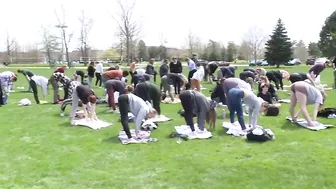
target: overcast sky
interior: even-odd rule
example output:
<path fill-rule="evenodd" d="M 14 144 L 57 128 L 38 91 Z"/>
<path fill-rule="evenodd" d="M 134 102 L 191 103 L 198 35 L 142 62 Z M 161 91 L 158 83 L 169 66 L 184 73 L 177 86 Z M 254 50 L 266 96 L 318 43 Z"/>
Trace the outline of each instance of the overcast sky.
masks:
<path fill-rule="evenodd" d="M 335 0 L 304 1 L 305 0 L 284 0 L 280 1 L 268 0 L 137 0 L 133 18 L 141 22 L 142 28 L 141 36 L 147 45 L 160 45 L 160 38 L 166 38 L 168 47 L 180 47 L 186 44 L 186 37 L 190 31 L 201 38 L 204 41 L 211 39 L 223 42 L 234 41 L 239 44 L 250 27 L 256 26 L 262 29 L 265 35 L 269 35 L 273 29 L 278 18 L 283 19 L 288 32 L 289 37 L 293 40 L 303 40 L 307 44 L 311 41 L 318 41 L 320 30 L 325 20 L 332 12 L 336 10 L 336 4 Z M 34 44 L 41 41 L 41 25 L 52 26 L 57 25 L 57 20 L 55 16 L 55 10 L 61 13 L 61 5 L 63 5 L 66 11 L 66 22 L 69 27 L 68 32 L 74 32 L 75 36 L 70 45 L 71 50 L 78 47 L 78 40 L 80 29 L 80 24 L 78 20 L 82 9 L 94 20 L 94 25 L 89 37 L 90 44 L 95 48 L 104 49 L 110 47 L 113 43 L 118 41 L 115 35 L 117 26 L 115 22 L 109 14 L 114 14 L 118 12 L 118 8 L 116 0 L 15 0 L 3 0 L 1 3 L 0 20 L 2 25 L 0 29 L 0 49 L 4 51 L 7 30 L 11 36 L 16 38 L 21 45 Z"/>

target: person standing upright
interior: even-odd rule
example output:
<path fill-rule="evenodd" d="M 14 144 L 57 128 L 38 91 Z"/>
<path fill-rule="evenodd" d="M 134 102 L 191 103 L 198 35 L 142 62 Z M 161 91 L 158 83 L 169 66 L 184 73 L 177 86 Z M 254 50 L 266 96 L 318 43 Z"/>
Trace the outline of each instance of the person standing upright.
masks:
<path fill-rule="evenodd" d="M 91 62 L 90 63 L 87 69 L 88 75 L 88 85 L 91 90 L 92 88 L 92 83 L 94 76 L 95 72 L 94 63 L 93 61 Z"/>
<path fill-rule="evenodd" d="M 103 66 L 104 65 L 100 62 L 96 62 L 95 72 L 96 80 L 95 86 L 97 86 L 97 85 L 99 81 L 99 87 L 101 87 L 102 83 Z"/>

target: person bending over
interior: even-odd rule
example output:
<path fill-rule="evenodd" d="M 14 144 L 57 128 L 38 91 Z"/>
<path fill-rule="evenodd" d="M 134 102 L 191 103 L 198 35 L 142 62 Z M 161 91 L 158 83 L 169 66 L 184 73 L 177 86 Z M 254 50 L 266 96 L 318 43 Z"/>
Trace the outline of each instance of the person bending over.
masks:
<path fill-rule="evenodd" d="M 5 71 L 0 73 L 0 77 L 4 78 L 8 78 L 5 80 L 7 80 L 11 81 L 6 84 L 10 85 L 8 87 L 9 91 L 14 90 L 14 82 L 18 81 L 17 80 L 17 76 L 18 77 L 14 72 L 10 71 Z"/>
<path fill-rule="evenodd" d="M 169 84 L 171 83 L 174 87 L 174 89 L 175 95 L 179 95 L 181 91 L 182 88 L 182 91 L 185 87 L 187 81 L 188 80 L 184 78 L 181 74 L 180 74 L 171 73 L 167 74 L 167 80 L 169 83 Z"/>
<path fill-rule="evenodd" d="M 146 67 L 146 74 L 147 74 L 153 77 L 154 83 L 156 82 L 156 78 L 157 72 L 154 67 L 154 59 L 151 58 L 147 66 Z"/>
<path fill-rule="evenodd" d="M 263 83 L 260 85 L 261 91 L 259 91 L 257 96 L 261 98 L 265 101 L 269 103 L 269 104 L 273 104 L 273 98 L 270 92 L 269 91 L 269 84 L 265 83 Z"/>
<path fill-rule="evenodd" d="M 313 79 L 311 77 L 308 73 L 296 72 L 298 73 L 294 73 L 290 74 L 289 78 L 288 79 L 292 84 L 298 81 L 303 81 L 308 80 L 312 83 L 314 83 Z"/>
<path fill-rule="evenodd" d="M 261 76 L 259 82 L 258 89 L 258 93 L 261 93 L 262 92 L 261 85 L 264 83 L 268 85 L 268 93 L 269 91 L 273 99 L 274 98 L 277 102 L 279 99 L 279 98 L 276 93 L 274 86 L 275 85 L 273 85 L 269 82 L 267 77 L 265 76 Z"/>
<path fill-rule="evenodd" d="M 62 66 L 57 68 L 54 72 L 54 73 L 61 72 L 59 73 L 64 73 L 66 69 L 67 71 L 68 67 L 69 66 L 64 65 Z"/>
<path fill-rule="evenodd" d="M 267 70 L 261 67 L 257 67 L 259 68 L 256 68 L 256 72 L 257 78 L 260 78 L 262 76 L 266 76 L 267 71 L 265 71 Z"/>
<path fill-rule="evenodd" d="M 117 70 L 111 70 L 104 72 L 102 76 L 102 82 L 104 87 L 106 83 L 106 81 L 107 81 L 111 79 L 119 78 L 120 80 L 122 77 L 126 77 L 130 74 L 129 73 L 128 71 L 123 71 L 119 69 Z"/>
<path fill-rule="evenodd" d="M 217 62 L 213 61 L 214 62 L 209 62 L 208 64 L 209 76 L 209 80 L 212 84 L 215 80 L 215 76 L 214 75 L 218 67 Z M 219 80 L 219 78 L 216 79 Z"/>
<path fill-rule="evenodd" d="M 167 75 L 169 71 L 168 62 L 168 60 L 166 59 L 162 62 L 162 66 L 161 64 L 159 71 L 159 74 L 161 78 Z M 160 85 L 160 90 L 162 90 L 162 81 Z"/>
<path fill-rule="evenodd" d="M 194 73 L 192 78 L 190 80 L 190 86 L 192 90 L 195 90 L 199 92 L 201 91 L 201 81 L 203 80 L 205 72 L 204 74 L 204 67 L 202 66 L 200 66 L 198 70 Z"/>
<path fill-rule="evenodd" d="M 93 91 L 89 88 L 83 85 L 78 85 L 73 92 L 72 97 L 72 106 L 71 119 L 71 123 L 73 126 L 79 101 L 81 101 L 86 121 L 89 121 L 88 116 L 88 109 L 90 109 L 91 117 L 91 121 L 95 120 L 99 120 L 98 119 L 96 115 L 96 103 L 97 99 Z"/>
<path fill-rule="evenodd" d="M 268 104 L 268 103 L 263 101 L 256 96 L 253 92 L 253 91 L 241 88 L 235 87 L 237 88 L 232 88 L 228 93 L 227 99 L 228 101 L 228 106 L 230 113 L 230 121 L 232 125 L 234 122 L 234 117 L 236 112 L 237 114 L 237 118 L 242 130 L 245 132 L 249 129 L 246 128 L 245 122 L 243 116 L 243 112 L 242 101 L 245 101 L 244 102 L 248 108 L 249 114 L 249 123 L 248 123 L 250 127 L 255 128 L 257 124 L 259 113 L 260 112 L 267 112 Z"/>
<path fill-rule="evenodd" d="M 24 70 L 18 69 L 17 72 L 23 74 L 27 80 L 29 85 L 28 92 L 31 92 L 32 91 L 32 87 L 30 85 L 30 80 L 32 79 L 29 79 L 35 75 L 32 71 L 28 70 Z"/>
<path fill-rule="evenodd" d="M 137 84 L 134 94 L 138 96 L 144 100 L 145 101 L 152 102 L 154 110 L 155 108 L 159 116 L 161 113 L 160 105 L 161 99 L 161 92 L 159 88 L 154 84 L 148 81 L 144 81 L 146 82 L 141 82 Z"/>
<path fill-rule="evenodd" d="M 171 85 L 172 81 L 173 83 L 174 78 L 173 74 L 168 74 L 164 76 L 161 79 L 161 85 L 163 89 L 162 99 L 163 101 L 166 97 L 167 92 L 169 96 L 171 98 L 171 102 L 174 102 L 174 98 L 173 91 Z M 176 76 L 177 77 L 178 77 L 177 73 Z"/>
<path fill-rule="evenodd" d="M 283 80 L 284 78 L 288 78 L 289 77 L 289 73 L 287 71 L 283 70 L 278 70 L 280 71 L 267 71 L 266 74 L 267 77 L 270 82 L 272 81 L 274 82 L 277 89 L 278 90 L 281 88 L 283 91 Z M 279 87 L 280 84 L 280 88 Z"/>
<path fill-rule="evenodd" d="M 138 141 L 132 137 L 129 126 L 129 121 L 128 114 L 129 110 L 134 116 L 133 121 L 134 119 L 135 127 L 135 134 L 138 135 L 141 128 L 142 121 L 145 119 L 149 119 L 155 117 L 156 115 L 156 110 L 152 108 L 149 107 L 144 100 L 137 96 L 133 94 L 132 95 L 133 87 L 131 86 L 127 86 L 126 91 L 125 89 L 126 94 L 120 95 L 118 99 L 120 114 L 120 118 L 123 129 L 125 132 L 128 138 L 128 142 L 131 143 L 138 143 Z"/>
<path fill-rule="evenodd" d="M 11 90 L 13 83 L 17 81 L 17 77 L 12 75 L 0 74 L 0 106 L 3 105 L 5 105 L 7 103 L 7 99 Z"/>
<path fill-rule="evenodd" d="M 122 81 L 115 79 L 111 80 L 108 80 L 105 87 L 107 91 L 108 99 L 108 104 L 110 109 L 113 109 L 113 111 L 116 111 L 116 107 L 114 97 L 114 92 L 119 92 L 119 96 L 125 93 L 125 91 L 126 83 Z"/>
<path fill-rule="evenodd" d="M 320 74 L 326 67 L 327 66 L 327 62 L 325 63 L 317 63 L 310 68 L 308 72 L 314 82 L 316 79 Z"/>
<path fill-rule="evenodd" d="M 191 90 L 186 90 L 181 92 L 180 97 L 181 103 L 184 110 L 184 117 L 187 125 L 191 128 L 192 134 L 196 136 L 200 133 L 195 132 L 194 121 L 193 119 L 194 113 L 197 117 L 197 123 L 199 128 L 201 132 L 204 131 L 205 127 L 206 120 L 210 127 L 214 127 L 216 123 L 216 116 L 217 118 L 215 107 L 216 109 L 216 102 L 212 101 L 210 101 L 201 93 L 197 91 Z"/>
<path fill-rule="evenodd" d="M 80 80 L 81 84 L 83 84 L 85 73 L 85 72 L 81 70 L 76 70 L 78 71 L 75 71 L 73 75 L 74 75 L 74 80 L 77 81 L 78 81 L 78 76 L 80 76 Z"/>
<path fill-rule="evenodd" d="M 245 71 L 249 71 L 255 73 L 256 73 L 256 70 L 253 68 L 246 68 L 242 70 Z"/>
<path fill-rule="evenodd" d="M 250 77 L 254 80 L 255 80 L 255 74 L 253 72 L 249 71 L 244 71 L 239 74 L 239 78 L 244 81 L 246 81 L 247 78 Z"/>
<path fill-rule="evenodd" d="M 133 86 L 136 87 L 136 86 L 139 82 L 150 81 L 151 78 L 150 75 L 146 74 L 141 75 L 135 74 L 134 74 L 131 79 L 131 84 L 135 85 Z"/>
<path fill-rule="evenodd" d="M 319 108 L 323 105 L 326 98 L 326 96 L 325 92 L 318 89 L 314 86 L 304 81 L 299 81 L 294 83 L 291 87 L 291 91 L 290 96 L 291 94 L 290 109 L 290 114 L 293 121 L 294 122 L 298 121 L 296 120 L 301 111 L 305 119 L 310 127 L 314 127 L 315 125 L 313 121 L 317 121 L 317 115 Z M 310 116 L 307 109 L 307 105 L 314 105 L 313 118 L 313 120 Z M 298 102 L 299 106 L 299 109 L 297 113 L 295 113 L 295 107 Z"/>
<path fill-rule="evenodd" d="M 230 89 L 237 87 L 242 88 L 248 90 L 252 90 L 251 85 L 244 81 L 238 78 L 229 78 L 227 79 L 221 81 L 223 82 L 221 82 L 224 93 L 226 97 L 226 100 L 229 100 L 227 99 L 228 93 L 230 90 Z M 226 104 L 228 105 L 228 101 Z"/>
<path fill-rule="evenodd" d="M 38 97 L 38 91 L 37 86 L 40 86 L 42 89 L 44 99 L 45 101 L 48 93 L 48 79 L 45 77 L 43 76 L 39 76 L 35 75 L 30 78 L 30 85 L 32 88 L 34 96 L 34 98 L 37 104 L 40 104 L 40 101 Z"/>
<path fill-rule="evenodd" d="M 216 86 L 215 87 L 211 92 L 211 99 L 219 103 L 221 102 L 224 105 L 226 105 L 226 101 L 225 94 L 223 88 L 220 83 L 217 82 Z"/>
<path fill-rule="evenodd" d="M 224 67 L 220 68 L 219 72 L 218 73 L 218 79 L 227 78 L 235 77 L 235 69 L 236 71 L 237 67 L 230 66 L 228 67 Z"/>

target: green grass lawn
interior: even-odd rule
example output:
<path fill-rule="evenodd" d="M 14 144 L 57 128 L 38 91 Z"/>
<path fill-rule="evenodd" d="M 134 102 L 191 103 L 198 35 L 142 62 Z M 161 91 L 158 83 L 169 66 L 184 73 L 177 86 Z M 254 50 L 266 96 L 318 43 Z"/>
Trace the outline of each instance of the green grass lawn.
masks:
<path fill-rule="evenodd" d="M 0 153 L 0 188 L 63 189 L 113 188 L 120 189 L 138 188 L 151 189 L 165 188 L 170 189 L 205 188 L 264 189 L 319 189 L 336 188 L 336 181 L 334 177 L 336 172 L 336 129 L 332 129 L 315 132 L 300 128 L 285 121 L 285 117 L 289 115 L 289 106 L 284 104 L 281 108 L 281 115 L 277 117 L 259 117 L 259 124 L 274 131 L 277 140 L 264 143 L 250 143 L 240 138 L 228 136 L 221 126 L 223 120 L 219 119 L 212 139 L 187 141 L 178 144 L 175 139 L 168 138 L 174 126 L 184 124 L 184 119 L 178 116 L 177 111 L 181 108 L 180 104 L 162 104 L 163 114 L 174 119 L 169 122 L 159 124 L 159 129 L 151 134 L 160 140 L 156 143 L 133 145 L 123 145 L 117 140 L 117 135 L 121 128 L 117 115 L 106 112 L 106 105 L 99 105 L 97 111 L 98 117 L 103 120 L 113 122 L 114 126 L 105 128 L 99 131 L 94 131 L 84 127 L 76 127 L 70 126 L 69 118 L 60 118 L 60 105 L 36 105 L 33 99 L 34 94 L 15 92 L 10 94 L 9 104 L 0 108 L 1 123 L 0 142 L 2 149 Z M 322 75 L 322 81 L 331 86 L 333 80 L 332 69 L 326 69 Z M 330 91 L 326 104 L 327 108 L 334 106 L 336 97 L 335 91 Z M 34 104 L 28 107 L 18 107 L 17 102 L 23 98 L 29 98 Z M 52 69 L 31 69 L 38 75 L 43 75 L 49 78 Z M 27 90 L 28 84 L 21 74 L 15 86 L 24 86 Z M 289 72 L 300 71 L 307 71 L 309 67 L 301 66 L 288 68 Z M 326 123 L 335 123 L 335 120 L 319 119 Z M 100 97 L 103 93 L 103 89 L 95 88 Z M 52 100 L 52 92 L 50 87 L 48 100 Z M 288 97 L 287 93 L 283 92 L 279 95 L 284 98 Z M 211 85 L 203 83 L 204 87 L 211 89 Z M 71 106 L 65 111 L 69 114 Z M 68 70 L 70 76 L 74 70 Z M 208 95 L 210 90 L 203 91 Z"/>

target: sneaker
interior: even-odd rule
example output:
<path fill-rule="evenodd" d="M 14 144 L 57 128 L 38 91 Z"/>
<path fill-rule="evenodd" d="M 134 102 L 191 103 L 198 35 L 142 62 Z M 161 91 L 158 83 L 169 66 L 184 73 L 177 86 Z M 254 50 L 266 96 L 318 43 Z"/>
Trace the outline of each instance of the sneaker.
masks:
<path fill-rule="evenodd" d="M 192 132 L 188 134 L 188 139 L 193 139 L 197 138 L 197 132 L 196 131 L 192 131 Z"/>
<path fill-rule="evenodd" d="M 64 117 L 64 113 L 62 111 L 60 114 L 61 117 Z"/>
<path fill-rule="evenodd" d="M 141 143 L 139 141 L 134 139 L 135 138 L 130 138 L 129 140 L 128 138 L 128 142 L 127 140 L 128 144 L 134 144 Z"/>

